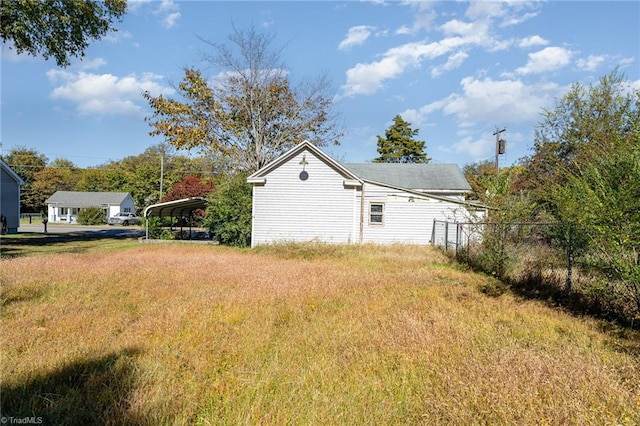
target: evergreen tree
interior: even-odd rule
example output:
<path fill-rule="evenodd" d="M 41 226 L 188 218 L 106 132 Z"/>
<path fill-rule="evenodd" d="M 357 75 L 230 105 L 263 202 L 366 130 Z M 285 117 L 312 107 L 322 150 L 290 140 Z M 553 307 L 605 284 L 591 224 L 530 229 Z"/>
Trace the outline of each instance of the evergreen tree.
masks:
<path fill-rule="evenodd" d="M 425 147 L 425 142 L 416 140 L 414 138 L 420 130 L 411 128 L 410 124 L 397 115 L 394 119 L 394 123 L 385 131 L 385 137 L 377 136 L 378 140 L 378 146 L 377 150 L 380 156 L 372 161 L 379 163 L 427 163 L 432 159 L 426 156 Z"/>

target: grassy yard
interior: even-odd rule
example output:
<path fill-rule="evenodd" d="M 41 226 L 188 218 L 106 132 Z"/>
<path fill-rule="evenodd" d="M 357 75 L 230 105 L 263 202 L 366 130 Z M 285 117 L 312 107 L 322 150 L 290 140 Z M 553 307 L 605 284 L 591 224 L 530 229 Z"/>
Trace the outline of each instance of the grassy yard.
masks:
<path fill-rule="evenodd" d="M 577 318 L 539 302 L 520 299 L 509 293 L 489 297 L 499 285 L 491 278 L 466 272 L 431 247 L 279 246 L 252 251 L 213 246 L 175 244 L 145 245 L 131 244 L 112 251 L 91 250 L 0 259 L 1 313 L 2 416 L 41 416 L 45 424 L 276 424 L 389 424 L 636 425 L 640 420 L 640 338 L 637 333 L 587 318 Z"/>

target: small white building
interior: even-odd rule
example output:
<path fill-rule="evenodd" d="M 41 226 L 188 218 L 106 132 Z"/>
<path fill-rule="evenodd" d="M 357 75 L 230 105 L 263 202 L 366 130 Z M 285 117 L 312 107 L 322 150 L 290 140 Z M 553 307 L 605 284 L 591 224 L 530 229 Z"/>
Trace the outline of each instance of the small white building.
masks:
<path fill-rule="evenodd" d="M 45 201 L 48 206 L 48 220 L 52 223 L 76 223 L 78 213 L 82 208 L 95 207 L 99 207 L 104 211 L 107 218 L 115 215 L 120 212 L 135 213 L 135 203 L 131 195 L 125 192 L 88 192 L 66 191 L 57 191 Z"/>
<path fill-rule="evenodd" d="M 394 243 L 427 244 L 432 240 L 434 220 L 447 220 L 453 222 L 469 222 L 476 212 L 483 213 L 482 207 L 465 201 L 465 195 L 472 189 L 456 164 L 410 164 L 388 163 L 342 164 L 334 160 L 308 141 L 304 141 L 248 177 L 248 182 L 253 185 L 252 246 L 269 243 L 319 241 L 329 243 Z"/>
<path fill-rule="evenodd" d="M 24 182 L 5 162 L 0 159 L 0 216 L 5 221 L 6 228 L 2 231 L 12 235 L 17 232 L 20 221 L 20 189 Z"/>

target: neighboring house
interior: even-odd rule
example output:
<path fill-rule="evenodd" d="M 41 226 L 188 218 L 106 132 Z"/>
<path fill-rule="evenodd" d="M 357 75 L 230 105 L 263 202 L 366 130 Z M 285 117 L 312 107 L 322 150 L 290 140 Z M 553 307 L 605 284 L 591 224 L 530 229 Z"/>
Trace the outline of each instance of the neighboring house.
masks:
<path fill-rule="evenodd" d="M 76 223 L 78 214 L 81 209 L 91 207 L 99 207 L 104 211 L 107 218 L 115 215 L 120 212 L 135 213 L 135 204 L 133 199 L 129 193 L 123 192 L 86 192 L 64 191 L 57 191 L 45 201 L 48 206 L 48 221 L 54 223 Z"/>
<path fill-rule="evenodd" d="M 332 243 L 397 243 L 428 244 L 432 239 L 434 220 L 469 222 L 475 214 L 484 214 L 484 207 L 464 201 L 464 197 L 471 189 L 459 167 L 454 164 L 394 164 L 388 163 L 342 164 L 334 160 L 308 141 L 304 141 L 248 177 L 247 181 L 253 185 L 252 246 L 269 243 L 292 241 L 296 242 L 317 241 Z"/>
<path fill-rule="evenodd" d="M 0 159 L 0 212 L 2 232 L 12 234 L 17 232 L 20 221 L 20 187 L 25 183 L 5 162 Z"/>

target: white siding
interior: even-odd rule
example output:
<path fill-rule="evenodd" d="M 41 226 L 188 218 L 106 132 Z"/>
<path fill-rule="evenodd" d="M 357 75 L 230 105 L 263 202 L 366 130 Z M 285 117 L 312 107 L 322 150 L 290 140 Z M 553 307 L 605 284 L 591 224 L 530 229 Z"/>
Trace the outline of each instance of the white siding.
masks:
<path fill-rule="evenodd" d="M 460 204 L 424 197 L 417 197 L 403 191 L 365 183 L 365 193 L 363 237 L 362 241 L 383 244 L 397 243 L 420 244 L 428 244 L 431 240 L 433 224 L 434 219 L 454 221 L 463 221 L 467 210 Z M 384 203 L 384 216 L 382 225 L 369 223 L 369 208 L 372 203 Z"/>
<path fill-rule="evenodd" d="M 345 176 L 306 149 L 265 175 L 265 185 L 253 185 L 253 221 L 252 246 L 266 243 L 291 241 L 302 242 L 314 240 L 331 243 L 351 243 L 358 242 L 358 223 L 354 223 L 354 210 L 358 205 L 355 199 L 355 188 L 344 186 Z M 300 163 L 304 157 L 307 163 L 303 169 L 308 173 L 308 179 L 303 181 L 299 177 L 304 165 Z"/>

